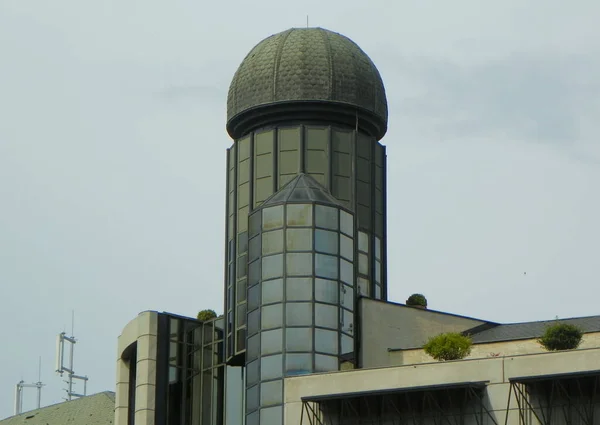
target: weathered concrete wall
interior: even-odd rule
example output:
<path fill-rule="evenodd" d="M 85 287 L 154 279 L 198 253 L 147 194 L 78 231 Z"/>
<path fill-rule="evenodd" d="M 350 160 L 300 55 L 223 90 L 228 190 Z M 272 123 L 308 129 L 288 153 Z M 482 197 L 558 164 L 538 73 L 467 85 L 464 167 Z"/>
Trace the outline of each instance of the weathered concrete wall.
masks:
<path fill-rule="evenodd" d="M 284 406 L 285 425 L 299 425 L 302 411 L 302 397 L 392 389 L 418 387 L 432 385 L 471 382 L 488 382 L 484 400 L 484 404 L 494 417 L 497 423 L 505 423 L 510 385 L 509 378 L 539 376 L 590 371 L 597 371 L 600 367 L 600 348 L 565 351 L 492 358 L 485 358 L 447 362 L 425 363 L 374 369 L 366 369 L 344 372 L 310 375 L 285 379 L 284 388 Z M 519 424 L 517 405 L 513 400 L 508 419 L 509 424 Z"/>
<path fill-rule="evenodd" d="M 411 348 L 421 346 L 432 336 L 445 332 L 461 332 L 485 323 L 484 321 L 401 305 L 383 302 L 365 298 L 361 298 L 359 301 L 360 327 L 369 331 L 361 334 L 361 345 L 360 350 L 361 368 L 383 367 L 396 364 L 398 359 L 394 358 L 395 363 L 390 363 L 391 359 L 387 348 Z"/>
<path fill-rule="evenodd" d="M 535 339 L 520 340 L 477 344 L 473 345 L 471 353 L 466 359 L 473 359 L 500 356 L 510 356 L 527 354 L 546 353 L 545 349 L 541 347 Z M 409 350 L 397 351 L 388 353 L 388 365 L 405 365 L 431 362 L 434 360 L 421 349 L 413 349 Z M 580 349 L 595 348 L 600 347 L 600 333 L 588 333 L 584 335 Z"/>

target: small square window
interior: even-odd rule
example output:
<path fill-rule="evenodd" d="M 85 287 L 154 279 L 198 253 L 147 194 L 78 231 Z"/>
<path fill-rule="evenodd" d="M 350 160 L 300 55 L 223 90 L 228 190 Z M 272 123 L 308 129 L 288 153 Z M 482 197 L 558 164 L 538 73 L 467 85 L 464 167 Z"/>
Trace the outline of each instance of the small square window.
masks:
<path fill-rule="evenodd" d="M 286 278 L 286 301 L 308 301 L 312 300 L 312 294 L 313 290 L 312 286 L 313 278 Z"/>
<path fill-rule="evenodd" d="M 264 280 L 281 277 L 283 276 L 283 254 L 277 254 L 262 258 L 262 279 Z"/>
<path fill-rule="evenodd" d="M 246 324 L 246 315 L 247 309 L 246 311 L 247 304 L 245 303 L 241 303 L 243 304 L 238 305 L 237 310 L 236 321 L 237 319 L 237 328 Z"/>
<path fill-rule="evenodd" d="M 258 382 L 259 380 L 259 364 L 260 360 L 255 360 L 247 364 L 247 385 L 252 385 Z"/>
<path fill-rule="evenodd" d="M 312 303 L 286 303 L 286 326 L 310 326 L 313 324 L 312 315 Z"/>
<path fill-rule="evenodd" d="M 336 208 L 320 205 L 315 205 L 315 226 L 325 228 L 327 229 L 338 230 L 338 209 Z"/>
<path fill-rule="evenodd" d="M 312 228 L 294 228 L 286 230 L 286 247 L 287 251 L 311 251 L 313 247 Z"/>
<path fill-rule="evenodd" d="M 338 333 L 334 331 L 327 330 L 321 329 L 315 329 L 315 351 L 329 354 L 338 355 Z"/>
<path fill-rule="evenodd" d="M 277 206 L 271 207 L 263 209 L 263 215 L 262 219 L 263 223 L 262 224 L 263 230 L 269 230 L 283 227 L 283 205 L 279 205 Z"/>
<path fill-rule="evenodd" d="M 305 276 L 313 274 L 313 260 L 312 253 L 286 253 L 286 274 L 289 276 Z"/>
<path fill-rule="evenodd" d="M 245 254 L 239 257 L 238 256 L 237 267 L 237 279 L 245 277 L 247 273 L 248 259 L 247 255 Z"/>
<path fill-rule="evenodd" d="M 312 204 L 287 204 L 287 226 L 293 227 L 302 226 L 312 226 Z"/>
<path fill-rule="evenodd" d="M 242 279 L 237 282 L 236 298 L 238 303 L 246 300 L 247 290 L 247 281 L 246 279 Z"/>
<path fill-rule="evenodd" d="M 283 361 L 282 354 L 278 354 L 274 355 L 268 356 L 261 358 L 261 380 L 267 380 L 281 378 L 283 374 L 282 371 L 283 367 L 282 362 Z"/>
<path fill-rule="evenodd" d="M 315 279 L 315 300 L 332 304 L 338 304 L 338 293 L 339 283 L 336 281 L 321 279 Z"/>
<path fill-rule="evenodd" d="M 260 286 L 262 287 L 262 304 L 268 304 L 275 303 L 283 301 L 283 279 L 276 279 L 262 282 Z"/>
<path fill-rule="evenodd" d="M 337 306 L 315 303 L 315 325 L 317 326 L 334 329 L 338 329 L 340 321 L 338 314 L 339 310 Z"/>
<path fill-rule="evenodd" d="M 246 232 L 242 232 L 238 234 L 238 253 L 242 253 L 247 251 L 248 247 L 248 233 Z"/>
<path fill-rule="evenodd" d="M 340 279 L 345 283 L 352 285 L 354 284 L 354 272 L 352 263 L 349 262 L 343 259 L 340 259 Z"/>
<path fill-rule="evenodd" d="M 261 269 L 261 262 L 260 260 L 256 260 L 249 264 L 248 279 L 248 285 L 251 286 L 255 285 L 260 281 Z"/>
<path fill-rule="evenodd" d="M 257 259 L 261 254 L 261 238 L 262 237 L 258 236 L 253 238 L 249 241 L 249 261 L 253 261 Z"/>
<path fill-rule="evenodd" d="M 260 212 L 256 212 L 256 213 L 251 214 L 249 218 L 249 233 L 250 237 L 252 237 L 256 235 L 260 232 L 261 222 L 261 216 Z"/>
<path fill-rule="evenodd" d="M 262 330 L 267 329 L 281 327 L 283 324 L 283 311 L 282 304 L 275 304 L 263 307 L 262 308 L 262 323 Z"/>
<path fill-rule="evenodd" d="M 312 351 L 313 345 L 312 328 L 286 328 L 286 352 L 295 351 L 301 351 L 308 352 Z"/>
<path fill-rule="evenodd" d="M 286 376 L 300 375 L 312 373 L 313 369 L 312 364 L 312 354 L 297 354 L 286 354 Z"/>
<path fill-rule="evenodd" d="M 341 256 L 349 260 L 349 261 L 353 261 L 354 257 L 354 251 L 353 240 L 345 235 L 341 234 L 340 237 L 340 252 Z"/>
<path fill-rule="evenodd" d="M 354 219 L 352 215 L 344 211 L 340 211 L 340 230 L 344 233 L 351 237 L 354 237 Z"/>
<path fill-rule="evenodd" d="M 282 352 L 283 346 L 283 331 L 282 328 L 273 330 L 261 332 L 261 355 L 275 354 L 276 353 Z"/>
<path fill-rule="evenodd" d="M 338 279 L 338 257 L 322 254 L 315 254 L 315 274 L 320 277 L 323 277 L 333 279 Z"/>
<path fill-rule="evenodd" d="M 271 231 L 262 233 L 262 255 L 266 255 L 283 252 L 283 230 L 278 230 Z"/>
<path fill-rule="evenodd" d="M 261 285 L 254 285 L 254 286 L 248 289 L 248 309 L 251 311 L 255 309 L 259 306 L 260 302 L 260 291 Z"/>
<path fill-rule="evenodd" d="M 328 356 L 324 355 L 316 354 L 315 357 L 315 372 L 324 372 L 335 371 L 339 369 L 338 361 L 337 357 Z"/>
<path fill-rule="evenodd" d="M 252 311 L 248 314 L 247 318 L 248 322 L 247 324 L 248 330 L 248 335 L 252 335 L 256 333 L 260 330 L 260 310 L 256 310 Z"/>
<path fill-rule="evenodd" d="M 338 254 L 338 246 L 339 242 L 338 233 L 330 231 L 318 229 L 315 229 L 315 251 L 330 254 Z"/>
<path fill-rule="evenodd" d="M 282 403 L 283 395 L 283 389 L 282 380 L 277 380 L 275 381 L 265 382 L 261 384 L 260 397 L 260 402 L 261 406 L 268 406 L 280 404 Z"/>
<path fill-rule="evenodd" d="M 258 334 L 253 336 L 248 339 L 247 351 L 247 355 L 249 360 L 257 359 L 259 357 L 260 351 L 260 334 Z"/>

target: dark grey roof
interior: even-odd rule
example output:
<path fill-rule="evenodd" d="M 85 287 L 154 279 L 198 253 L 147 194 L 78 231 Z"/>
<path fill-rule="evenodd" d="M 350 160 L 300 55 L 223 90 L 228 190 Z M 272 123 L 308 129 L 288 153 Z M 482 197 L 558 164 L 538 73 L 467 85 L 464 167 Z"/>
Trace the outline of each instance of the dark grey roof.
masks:
<path fill-rule="evenodd" d="M 557 320 L 549 320 L 547 321 L 542 321 L 507 324 L 502 324 L 486 330 L 472 334 L 472 339 L 474 343 L 485 343 L 538 338 L 541 336 L 545 330 L 547 326 L 557 322 Z M 588 317 L 583 317 L 564 319 L 559 319 L 558 322 L 571 324 L 580 327 L 585 333 L 596 332 L 600 332 L 600 316 L 590 316 Z"/>
<path fill-rule="evenodd" d="M 388 111 L 385 89 L 379 72 L 367 54 L 350 39 L 340 34 L 321 28 L 294 28 L 271 36 L 260 42 L 250 51 L 237 70 L 230 85 L 227 104 L 228 129 L 234 117 L 261 106 L 285 103 L 294 103 L 310 101 L 325 101 L 329 103 L 349 105 L 372 113 L 387 129 Z"/>
<path fill-rule="evenodd" d="M 309 175 L 301 173 L 295 177 L 281 189 L 263 202 L 262 207 L 289 202 L 293 203 L 316 202 L 333 205 L 337 207 L 341 207 L 340 203 L 336 198 L 331 195 L 329 191 Z"/>
<path fill-rule="evenodd" d="M 20 424 L 35 425 L 111 425 L 114 421 L 115 393 L 107 391 L 65 402 L 52 405 L 10 417 L 0 421 L 0 425 L 16 425 Z"/>

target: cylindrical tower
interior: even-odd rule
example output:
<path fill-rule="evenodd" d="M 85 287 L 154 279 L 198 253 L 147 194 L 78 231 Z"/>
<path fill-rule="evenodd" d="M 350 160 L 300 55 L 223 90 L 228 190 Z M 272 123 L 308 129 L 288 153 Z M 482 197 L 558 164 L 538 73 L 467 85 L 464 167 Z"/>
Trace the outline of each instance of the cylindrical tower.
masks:
<path fill-rule="evenodd" d="M 229 89 L 227 131 L 235 141 L 227 154 L 227 200 L 225 301 L 227 345 L 226 354 L 228 364 L 242 366 L 258 358 L 249 352 L 246 360 L 246 348 L 254 350 L 256 329 L 249 335 L 258 307 L 265 308 L 262 303 L 252 304 L 259 286 L 263 298 L 265 289 L 259 284 L 265 279 L 265 267 L 276 269 L 280 264 L 261 249 L 259 258 L 249 248 L 250 240 L 258 240 L 257 231 L 264 237 L 268 229 L 252 227 L 255 217 L 263 217 L 268 206 L 286 211 L 297 208 L 296 204 L 309 205 L 315 221 L 303 226 L 311 229 L 314 246 L 297 252 L 285 244 L 278 254 L 280 259 L 312 255 L 311 271 L 299 277 L 291 273 L 288 266 L 283 267 L 283 275 L 269 279 L 306 279 L 304 290 L 315 295 L 310 299 L 312 315 L 316 315 L 318 282 L 325 277 L 319 276 L 317 255 L 325 258 L 315 243 L 323 231 L 335 231 L 316 224 L 319 211 L 326 206 L 352 218 L 352 235 L 335 229 L 340 239 L 337 256 L 351 265 L 353 281 L 341 283 L 340 276 L 333 279 L 343 290 L 348 282 L 353 301 L 356 294 L 379 299 L 387 299 L 386 246 L 386 164 L 385 147 L 378 142 L 387 131 L 387 104 L 384 86 L 378 71 L 368 56 L 351 40 L 339 34 L 320 28 L 290 29 L 265 39 L 253 48 L 237 70 Z M 352 239 L 352 257 L 341 258 L 342 238 Z M 314 186 L 311 193 L 320 193 L 321 199 L 297 199 L 305 186 Z M 311 356 L 311 367 L 305 373 L 318 370 L 315 345 L 303 351 Z M 351 344 L 340 339 L 336 356 L 345 355 L 341 346 Z M 316 344 L 316 316 L 310 326 L 315 326 L 311 344 Z M 282 321 L 280 333 L 293 332 Z M 284 234 L 290 231 L 287 224 L 278 229 Z M 341 309 L 339 326 L 344 326 L 343 313 Z M 258 276 L 254 265 L 261 263 L 261 270 Z M 276 243 L 287 244 L 288 235 Z M 271 282 L 269 287 L 277 292 L 277 284 Z M 286 196 L 293 186 L 295 195 Z M 343 333 L 341 328 L 332 331 Z"/>

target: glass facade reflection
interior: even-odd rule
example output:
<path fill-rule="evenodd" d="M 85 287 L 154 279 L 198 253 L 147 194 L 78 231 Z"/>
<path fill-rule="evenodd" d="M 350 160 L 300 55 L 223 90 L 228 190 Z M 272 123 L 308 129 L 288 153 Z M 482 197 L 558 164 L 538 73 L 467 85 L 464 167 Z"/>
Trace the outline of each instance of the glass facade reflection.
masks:
<path fill-rule="evenodd" d="M 249 273 L 247 307 L 247 338 L 246 425 L 274 425 L 282 423 L 283 378 L 287 376 L 339 370 L 342 356 L 352 359 L 354 352 L 355 264 L 342 256 L 341 252 L 354 253 L 354 216 L 311 177 L 300 174 L 282 190 L 282 196 L 269 199 L 250 215 L 251 228 L 249 235 Z"/>

